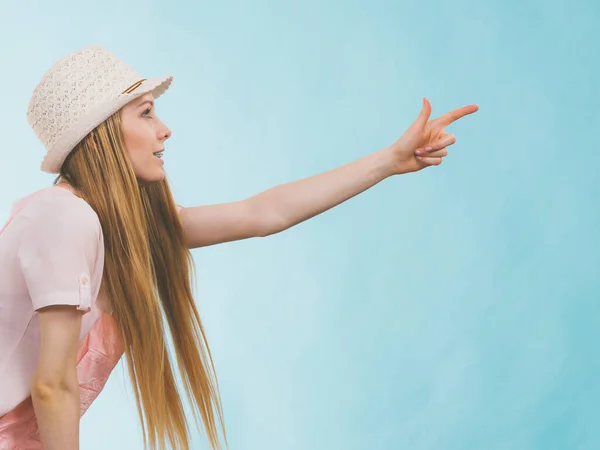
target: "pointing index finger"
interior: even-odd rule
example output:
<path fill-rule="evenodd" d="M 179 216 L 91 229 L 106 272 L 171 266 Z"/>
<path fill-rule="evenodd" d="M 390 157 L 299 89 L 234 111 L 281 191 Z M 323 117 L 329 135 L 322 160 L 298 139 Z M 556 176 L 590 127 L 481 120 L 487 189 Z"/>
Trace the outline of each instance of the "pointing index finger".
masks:
<path fill-rule="evenodd" d="M 463 117 L 467 115 L 471 114 L 475 112 L 479 109 L 478 105 L 472 104 L 474 105 L 468 105 L 454 110 L 440 117 L 440 121 L 446 126 Z"/>

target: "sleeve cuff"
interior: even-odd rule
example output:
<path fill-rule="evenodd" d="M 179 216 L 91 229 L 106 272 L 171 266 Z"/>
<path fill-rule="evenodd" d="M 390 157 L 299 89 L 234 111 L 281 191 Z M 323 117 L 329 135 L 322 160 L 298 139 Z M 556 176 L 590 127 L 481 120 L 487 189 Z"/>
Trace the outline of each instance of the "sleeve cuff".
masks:
<path fill-rule="evenodd" d="M 59 305 L 71 305 L 76 306 L 79 311 L 89 312 L 91 309 L 91 291 L 90 278 L 88 274 L 84 272 L 79 276 L 78 283 L 79 287 L 77 291 L 59 292 L 53 292 L 46 294 L 37 296 L 32 299 L 34 310 L 37 310 L 48 306 Z"/>

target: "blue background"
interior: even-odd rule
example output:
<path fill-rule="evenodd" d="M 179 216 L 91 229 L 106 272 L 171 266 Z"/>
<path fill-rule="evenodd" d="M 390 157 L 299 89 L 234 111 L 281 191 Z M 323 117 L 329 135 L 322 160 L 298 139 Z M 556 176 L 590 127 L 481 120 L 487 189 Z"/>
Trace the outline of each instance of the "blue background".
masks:
<path fill-rule="evenodd" d="M 157 103 L 157 113 L 174 132 L 165 153 L 166 170 L 179 204 L 191 206 L 240 200 L 279 184 L 323 172 L 387 146 L 402 134 L 418 113 L 423 95 L 431 99 L 434 117 L 464 104 L 478 103 L 480 111 L 449 128 L 459 139 L 441 166 L 390 179 L 338 207 L 278 235 L 193 250 L 198 272 L 198 301 L 217 365 L 231 449 L 368 449 L 600 449 L 600 352 L 600 265 L 598 157 L 600 53 L 595 25 L 600 21 L 598 2 L 433 0 L 424 3 L 391 1 L 219 2 L 112 0 L 99 3 L 4 1 L 0 7 L 2 170 L 0 213 L 6 218 L 12 201 L 51 184 L 54 177 L 38 170 L 45 150 L 28 127 L 25 116 L 29 96 L 46 70 L 65 54 L 90 44 L 104 45 L 146 77 L 174 74 L 174 85 Z M 104 390 L 81 421 L 82 450 L 140 449 L 142 441 L 133 394 L 123 364 L 118 366 Z M 205 439 L 196 432 L 194 448 L 205 448 Z"/>

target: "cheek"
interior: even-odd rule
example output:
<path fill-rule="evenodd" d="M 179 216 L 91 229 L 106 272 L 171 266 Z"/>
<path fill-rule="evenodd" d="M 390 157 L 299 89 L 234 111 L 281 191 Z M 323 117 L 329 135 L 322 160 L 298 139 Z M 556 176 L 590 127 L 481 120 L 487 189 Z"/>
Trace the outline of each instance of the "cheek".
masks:
<path fill-rule="evenodd" d="M 133 157 L 145 155 L 147 156 L 148 152 L 153 152 L 154 134 L 153 127 L 147 124 L 145 125 L 142 124 L 132 129 L 127 130 L 124 134 L 125 142 L 128 153 Z"/>

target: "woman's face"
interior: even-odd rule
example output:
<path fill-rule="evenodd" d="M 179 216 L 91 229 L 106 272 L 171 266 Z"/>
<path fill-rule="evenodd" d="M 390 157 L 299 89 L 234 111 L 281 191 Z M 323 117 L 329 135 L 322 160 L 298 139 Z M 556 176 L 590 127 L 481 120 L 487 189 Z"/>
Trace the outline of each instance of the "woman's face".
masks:
<path fill-rule="evenodd" d="M 156 152 L 164 151 L 165 142 L 171 135 L 171 131 L 157 118 L 154 106 L 154 97 L 150 93 L 137 98 L 122 108 L 122 120 L 125 143 L 138 181 L 141 185 L 162 181 L 165 175 L 163 167 L 164 161 L 155 155 Z"/>

